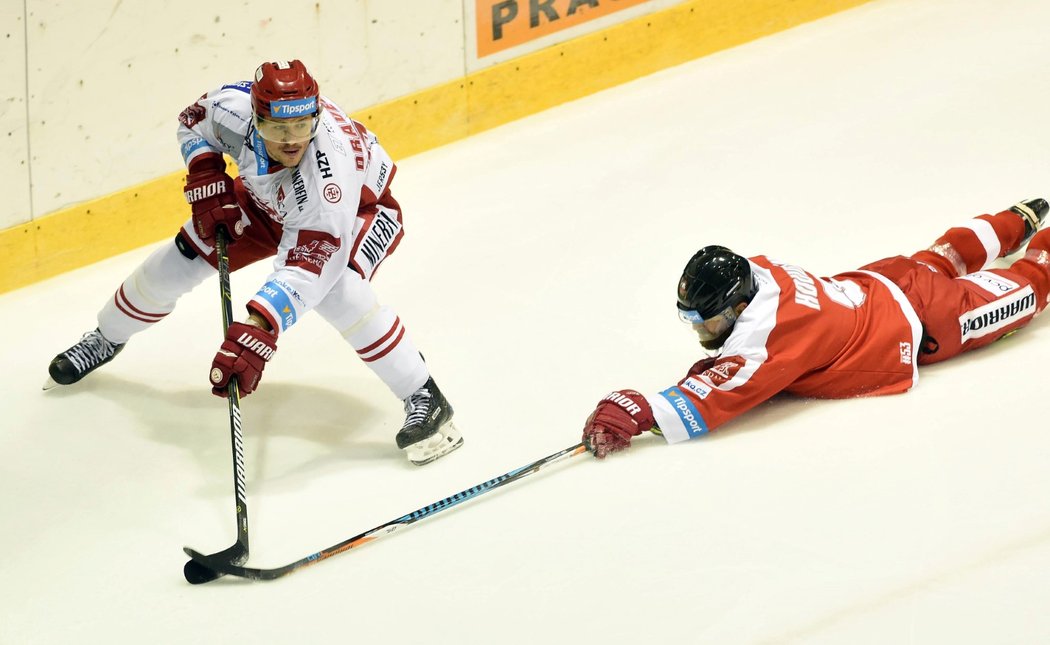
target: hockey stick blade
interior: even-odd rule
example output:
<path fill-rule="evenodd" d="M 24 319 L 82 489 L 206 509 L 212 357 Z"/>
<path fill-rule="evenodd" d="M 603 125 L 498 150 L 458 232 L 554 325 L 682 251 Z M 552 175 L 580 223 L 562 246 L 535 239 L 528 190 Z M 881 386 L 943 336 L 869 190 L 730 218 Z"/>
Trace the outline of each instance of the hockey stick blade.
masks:
<path fill-rule="evenodd" d="M 195 585 L 206 584 L 226 574 L 208 567 L 200 562 L 206 559 L 211 560 L 226 561 L 239 565 L 244 563 L 248 557 L 248 549 L 239 542 L 226 549 L 206 557 L 189 548 L 184 548 L 184 552 L 191 556 L 196 553 L 196 558 L 187 561 L 184 566 L 184 576 L 188 583 Z"/>
<path fill-rule="evenodd" d="M 271 569 L 250 568 L 231 562 L 221 554 L 203 555 L 189 548 L 184 549 L 187 555 L 204 569 L 219 575 L 228 575 L 255 580 L 272 580 L 289 574 L 343 552 L 376 540 L 425 518 L 530 475 L 551 464 L 587 451 L 585 443 L 580 443 L 426 506 L 287 565 Z"/>

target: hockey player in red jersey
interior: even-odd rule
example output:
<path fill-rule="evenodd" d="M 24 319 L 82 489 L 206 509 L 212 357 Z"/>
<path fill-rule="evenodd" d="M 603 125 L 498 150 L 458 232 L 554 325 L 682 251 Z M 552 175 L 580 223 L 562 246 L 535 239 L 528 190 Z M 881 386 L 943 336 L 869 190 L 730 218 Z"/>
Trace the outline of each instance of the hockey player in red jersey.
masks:
<path fill-rule="evenodd" d="M 689 260 L 678 285 L 678 314 L 697 331 L 702 346 L 714 355 L 697 362 L 676 385 L 650 396 L 631 390 L 614 391 L 600 401 L 585 423 L 583 439 L 598 458 L 629 447 L 632 438 L 650 430 L 672 443 L 702 436 L 782 391 L 806 397 L 835 398 L 901 393 L 916 385 L 919 365 L 934 363 L 989 344 L 1027 325 L 1050 301 L 1050 228 L 1038 231 L 1050 208 L 1044 199 L 1032 199 L 994 215 L 983 215 L 948 231 L 929 248 L 908 257 L 894 256 L 830 278 L 820 278 L 800 268 L 760 256 L 745 258 L 721 246 L 705 246 Z M 987 269 L 993 261 L 1018 251 L 1027 244 L 1026 254 L 1005 269 Z"/>
<path fill-rule="evenodd" d="M 407 419 L 395 438 L 397 444 L 416 465 L 430 462 L 462 445 L 462 437 L 452 423 L 453 412 L 396 313 L 379 303 L 370 281 L 380 264 L 396 249 L 403 235 L 401 209 L 389 189 L 397 168 L 374 135 L 319 92 L 317 82 L 299 60 L 262 63 L 252 81 L 233 83 L 204 94 L 179 115 L 178 140 L 188 171 L 184 193 L 193 213 L 174 240 L 152 254 L 124 281 L 98 314 L 98 327 L 52 361 L 48 386 L 73 384 L 113 358 L 131 337 L 167 317 L 178 299 L 216 271 L 215 234 L 220 227 L 233 238 L 229 247 L 230 270 L 273 256 L 274 270 L 247 304 L 246 321 L 232 323 L 213 361 L 209 376 L 214 394 L 224 396 L 231 378 L 235 377 L 242 397 L 255 390 L 264 368 L 276 350 L 277 338 L 312 309 L 338 330 L 359 356 L 404 404 Z M 239 175 L 235 181 L 226 172 L 224 153 L 235 161 Z"/>

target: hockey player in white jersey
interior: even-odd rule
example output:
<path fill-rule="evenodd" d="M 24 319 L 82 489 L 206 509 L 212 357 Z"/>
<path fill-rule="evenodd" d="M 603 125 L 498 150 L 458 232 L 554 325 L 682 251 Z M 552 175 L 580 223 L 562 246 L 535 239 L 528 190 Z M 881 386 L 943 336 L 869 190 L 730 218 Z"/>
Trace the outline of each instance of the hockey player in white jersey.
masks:
<path fill-rule="evenodd" d="M 379 303 L 370 281 L 381 263 L 396 249 L 403 235 L 402 213 L 389 188 L 397 168 L 372 133 L 319 93 L 317 83 L 300 61 L 262 63 L 253 81 L 230 84 L 205 94 L 182 112 L 177 136 L 188 171 L 184 193 L 193 213 L 174 240 L 149 256 L 120 286 L 98 314 L 98 327 L 52 361 L 48 386 L 73 384 L 117 355 L 131 337 L 171 314 L 179 297 L 216 272 L 215 233 L 220 226 L 232 238 L 229 253 L 231 271 L 272 255 L 274 269 L 247 304 L 246 321 L 233 323 L 213 361 L 210 378 L 214 394 L 224 396 L 230 379 L 235 375 L 242 397 L 254 392 L 266 363 L 277 349 L 277 338 L 313 309 L 337 329 L 363 360 L 404 404 L 407 417 L 395 440 L 411 462 L 423 465 L 461 446 L 463 439 L 452 423 L 453 412 L 395 312 Z M 239 177 L 234 181 L 226 172 L 225 153 L 238 167 Z"/>

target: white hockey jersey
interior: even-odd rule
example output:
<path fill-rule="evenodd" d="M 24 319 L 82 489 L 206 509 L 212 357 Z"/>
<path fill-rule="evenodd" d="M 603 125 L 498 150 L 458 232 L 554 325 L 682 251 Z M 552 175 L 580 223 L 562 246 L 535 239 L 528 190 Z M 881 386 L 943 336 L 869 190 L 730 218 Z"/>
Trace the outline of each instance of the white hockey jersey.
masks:
<path fill-rule="evenodd" d="M 241 181 L 254 206 L 284 228 L 270 275 L 247 306 L 267 317 L 276 331 L 283 332 L 322 300 L 349 265 L 368 279 L 401 239 L 402 225 L 400 210 L 382 206 L 397 167 L 372 133 L 323 96 L 319 98 L 320 118 L 316 135 L 309 144 L 298 167 L 286 168 L 269 161 L 263 142 L 252 124 L 251 81 L 227 85 L 206 94 L 181 113 L 178 136 L 181 152 L 187 165 L 201 154 L 225 153 L 236 163 Z M 193 241 L 209 253 L 213 250 L 198 239 Z"/>

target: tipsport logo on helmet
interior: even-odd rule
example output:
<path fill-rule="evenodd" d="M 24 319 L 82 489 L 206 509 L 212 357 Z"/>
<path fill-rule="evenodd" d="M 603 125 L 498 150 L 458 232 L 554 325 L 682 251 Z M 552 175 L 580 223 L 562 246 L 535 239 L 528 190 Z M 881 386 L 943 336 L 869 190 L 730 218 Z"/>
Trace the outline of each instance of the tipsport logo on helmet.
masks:
<path fill-rule="evenodd" d="M 270 111 L 273 118 L 293 118 L 315 114 L 317 111 L 317 101 L 316 97 L 307 97 L 309 98 L 273 101 L 270 106 Z"/>

